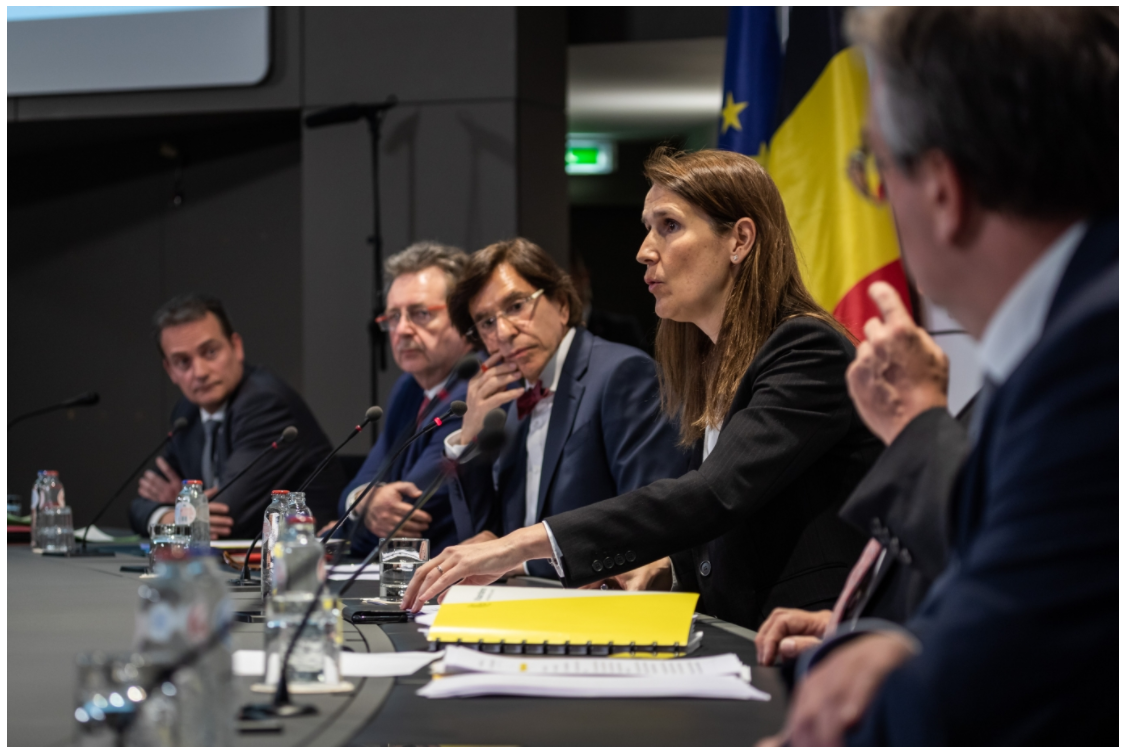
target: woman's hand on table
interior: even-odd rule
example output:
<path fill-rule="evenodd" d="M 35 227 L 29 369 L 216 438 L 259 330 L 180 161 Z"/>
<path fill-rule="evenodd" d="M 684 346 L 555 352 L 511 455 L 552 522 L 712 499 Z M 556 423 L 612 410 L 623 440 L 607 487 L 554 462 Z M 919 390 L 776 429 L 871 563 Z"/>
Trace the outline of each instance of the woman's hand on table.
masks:
<path fill-rule="evenodd" d="M 530 559 L 550 557 L 552 553 L 549 539 L 543 524 L 539 523 L 516 531 L 500 539 L 450 547 L 418 569 L 405 592 L 401 608 L 417 613 L 426 602 L 458 583 L 469 585 L 484 585 L 498 580 L 508 571 Z"/>

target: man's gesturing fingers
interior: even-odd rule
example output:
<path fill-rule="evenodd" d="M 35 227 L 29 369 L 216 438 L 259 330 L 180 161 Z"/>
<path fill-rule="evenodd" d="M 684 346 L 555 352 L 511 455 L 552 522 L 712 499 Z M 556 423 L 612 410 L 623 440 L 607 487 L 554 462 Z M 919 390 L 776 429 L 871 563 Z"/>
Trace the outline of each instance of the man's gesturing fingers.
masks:
<path fill-rule="evenodd" d="M 890 284 L 882 281 L 875 281 L 868 288 L 868 294 L 877 307 L 883 320 L 889 324 L 913 324 L 913 320 L 897 292 Z"/>

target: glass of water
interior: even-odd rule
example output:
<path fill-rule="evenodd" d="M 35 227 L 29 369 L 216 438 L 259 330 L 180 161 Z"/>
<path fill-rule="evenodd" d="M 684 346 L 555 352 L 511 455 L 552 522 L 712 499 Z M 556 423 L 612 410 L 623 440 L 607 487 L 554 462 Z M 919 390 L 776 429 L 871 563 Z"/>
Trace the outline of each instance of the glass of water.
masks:
<path fill-rule="evenodd" d="M 40 546 L 45 553 L 66 554 L 73 552 L 75 545 L 72 514 L 70 506 L 42 507 L 38 513 L 36 532 L 39 537 Z"/>
<path fill-rule="evenodd" d="M 148 567 L 148 574 L 154 574 L 156 565 L 160 562 L 178 556 L 182 556 L 186 550 L 190 541 L 190 526 L 167 524 L 158 524 L 153 526 L 149 548 Z"/>
<path fill-rule="evenodd" d="M 380 598 L 386 601 L 401 601 L 405 591 L 418 567 L 429 560 L 429 540 L 420 538 L 397 538 L 385 539 L 380 552 Z"/>

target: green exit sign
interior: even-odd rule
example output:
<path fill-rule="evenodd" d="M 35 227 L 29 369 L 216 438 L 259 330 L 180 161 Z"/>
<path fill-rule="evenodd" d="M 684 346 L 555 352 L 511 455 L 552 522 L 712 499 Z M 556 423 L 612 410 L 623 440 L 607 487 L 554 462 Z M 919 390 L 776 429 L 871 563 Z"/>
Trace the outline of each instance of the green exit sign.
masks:
<path fill-rule="evenodd" d="M 608 174 L 615 170 L 615 151 L 613 142 L 605 139 L 571 138 L 567 140 L 565 159 L 566 174 L 577 175 Z"/>

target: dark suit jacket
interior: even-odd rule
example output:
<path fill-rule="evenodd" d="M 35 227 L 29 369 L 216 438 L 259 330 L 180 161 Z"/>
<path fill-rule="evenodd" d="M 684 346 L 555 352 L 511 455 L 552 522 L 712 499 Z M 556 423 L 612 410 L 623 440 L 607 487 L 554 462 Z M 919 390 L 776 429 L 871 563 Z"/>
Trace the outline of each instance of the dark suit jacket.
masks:
<path fill-rule="evenodd" d="M 1072 259 L 1053 300 L 1041 339 L 985 406 L 981 430 L 952 500 L 950 564 L 908 626 L 922 642 L 923 652 L 888 677 L 850 741 L 859 744 L 1116 744 L 1118 723 L 1119 553 L 1119 507 L 1118 224 L 1116 218 L 1094 222 Z"/>
<path fill-rule="evenodd" d="M 687 469 L 688 455 L 677 447 L 678 431 L 661 413 L 654 360 L 637 349 L 605 341 L 578 327 L 565 361 L 551 412 L 538 495 L 537 521 L 629 491 L 663 478 L 679 476 Z M 514 405 L 509 411 L 510 442 L 495 463 L 495 472 L 484 460 L 460 465 L 453 500 L 465 507 L 462 523 L 472 522 L 474 533 L 486 529 L 505 534 L 523 526 L 526 503 L 526 440 L 531 417 L 517 423 Z M 538 559 L 528 565 L 534 575 L 557 578 L 546 562 Z"/>
<path fill-rule="evenodd" d="M 859 530 L 880 541 L 887 554 L 879 568 L 876 581 L 853 610 L 852 617 L 877 617 L 902 625 L 919 606 L 930 586 L 946 567 L 948 546 L 947 523 L 950 496 L 969 449 L 967 425 L 972 412 L 971 402 L 955 419 L 945 408 L 930 409 L 912 420 L 882 454 L 845 503 L 839 515 Z"/>
<path fill-rule="evenodd" d="M 281 435 L 284 428 L 291 425 L 299 429 L 296 440 L 271 452 L 217 500 L 229 506 L 234 522 L 232 538 L 252 538 L 262 529 L 262 515 L 273 489 L 296 489 L 311 473 L 332 448 L 312 413 L 301 397 L 275 375 L 264 368 L 246 365 L 243 378 L 227 403 L 222 433 L 227 457 L 218 482 L 222 487 Z M 180 397 L 170 419 L 188 418 L 188 426 L 174 437 L 164 452 L 164 457 L 175 471 L 185 479 L 201 478 L 204 436 L 199 407 Z M 336 499 L 345 478 L 337 460 L 333 460 L 306 491 L 308 504 L 320 525 L 336 517 Z M 135 532 L 147 534 L 147 521 L 159 504 L 143 498 L 134 498 L 130 508 L 130 521 Z"/>
<path fill-rule="evenodd" d="M 832 605 L 866 539 L 836 516 L 842 503 L 881 451 L 881 443 L 863 426 L 846 392 L 845 370 L 854 356 L 854 346 L 842 335 L 822 321 L 800 316 L 781 323 L 752 361 L 737 391 L 712 454 L 701 465 L 702 439 L 695 446 L 692 471 L 679 479 L 659 481 L 631 493 L 550 519 L 550 525 L 562 552 L 567 585 L 581 585 L 671 555 L 681 587 L 701 592 L 701 610 L 754 629 L 774 607 L 823 608 Z"/>
<path fill-rule="evenodd" d="M 338 506 L 339 515 L 344 515 L 347 495 L 354 489 L 373 480 L 384 464 L 416 430 L 420 408 L 424 399 L 424 392 L 412 375 L 404 373 L 396 383 L 391 394 L 382 432 L 356 476 L 340 494 Z M 443 443 L 446 436 L 460 427 L 460 419 L 450 419 L 441 426 L 412 443 L 386 472 L 381 482 L 410 481 L 423 491 L 436 478 L 444 460 Z M 434 518 L 424 536 L 431 540 L 430 555 L 435 556 L 446 547 L 464 539 L 458 537 L 449 504 L 449 490 L 447 485 L 439 489 L 423 508 Z M 454 373 L 452 382 L 447 383 L 444 395 L 430 403 L 424 415 L 427 420 L 445 413 L 454 400 L 465 400 L 468 381 L 457 378 Z M 365 528 L 359 528 L 353 541 L 353 551 L 364 555 L 373 548 L 378 538 Z"/>

